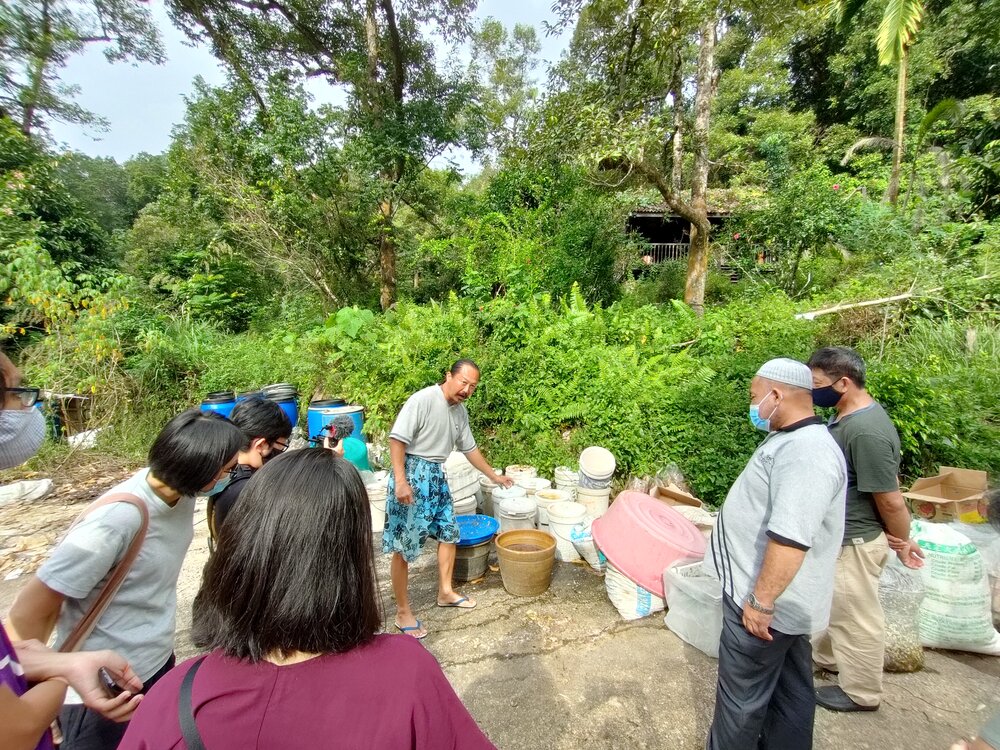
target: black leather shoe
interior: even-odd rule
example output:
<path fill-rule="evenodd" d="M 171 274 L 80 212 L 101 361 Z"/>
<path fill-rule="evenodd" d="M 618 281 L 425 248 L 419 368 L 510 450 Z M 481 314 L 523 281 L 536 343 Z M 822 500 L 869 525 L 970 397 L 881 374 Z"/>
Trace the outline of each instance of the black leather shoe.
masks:
<path fill-rule="evenodd" d="M 877 711 L 880 706 L 866 706 L 858 704 L 851 699 L 838 685 L 819 688 L 815 691 L 817 704 L 831 711 L 844 712 L 870 712 Z"/>

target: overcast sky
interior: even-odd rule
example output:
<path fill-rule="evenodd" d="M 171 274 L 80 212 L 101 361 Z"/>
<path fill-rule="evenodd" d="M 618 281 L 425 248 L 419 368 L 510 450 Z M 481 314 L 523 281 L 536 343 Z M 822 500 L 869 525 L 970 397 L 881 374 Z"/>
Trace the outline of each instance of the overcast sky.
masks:
<path fill-rule="evenodd" d="M 168 148 L 172 127 L 184 118 L 184 96 L 190 93 L 195 76 L 200 75 L 212 84 L 223 84 L 226 77 L 207 48 L 189 46 L 185 36 L 171 24 L 161 1 L 153 0 L 153 12 L 163 37 L 168 59 L 163 65 L 108 63 L 97 45 L 70 60 L 62 76 L 63 83 L 78 85 L 81 90 L 77 98 L 78 104 L 110 121 L 109 129 L 103 132 L 82 126 L 52 123 L 51 132 L 58 145 L 94 156 L 110 156 L 121 162 L 140 152 L 159 153 Z M 543 63 L 536 75 L 540 83 L 544 81 L 546 64 L 557 60 L 569 37 L 569 31 L 558 37 L 546 36 L 541 22 L 555 20 L 550 10 L 551 0 L 480 0 L 477 16 L 482 19 L 492 16 L 509 28 L 519 22 L 533 25 L 541 42 Z"/>

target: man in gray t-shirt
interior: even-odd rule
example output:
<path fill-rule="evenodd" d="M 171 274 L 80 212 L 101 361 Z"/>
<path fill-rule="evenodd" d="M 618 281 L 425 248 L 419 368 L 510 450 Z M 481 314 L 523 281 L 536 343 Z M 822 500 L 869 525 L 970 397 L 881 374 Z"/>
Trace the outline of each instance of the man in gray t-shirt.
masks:
<path fill-rule="evenodd" d="M 478 386 L 480 375 L 478 366 L 470 360 L 459 360 L 450 369 L 442 384 L 430 386 L 414 394 L 406 401 L 390 432 L 390 449 L 392 464 L 386 508 L 387 517 L 382 540 L 382 551 L 393 556 L 390 570 L 397 608 L 395 626 L 402 632 L 422 639 L 427 633 L 411 611 L 408 594 L 408 566 L 418 557 L 427 538 L 432 537 L 438 541 L 439 579 L 438 606 L 471 609 L 476 605 L 474 601 L 454 591 L 452 581 L 459 531 L 454 517 L 452 501 L 442 468 L 447 457 L 456 449 L 464 453 L 472 465 L 494 482 L 506 486 L 513 484 L 512 479 L 497 475 L 478 449 L 470 428 L 468 413 L 464 404 Z"/>
<path fill-rule="evenodd" d="M 900 460 L 900 439 L 884 408 L 866 392 L 866 363 L 854 350 L 844 347 L 829 347 L 816 351 L 808 362 L 812 372 L 814 404 L 823 407 L 835 407 L 836 413 L 828 428 L 846 457 L 848 479 L 843 546 L 837 557 L 835 583 L 829 627 L 813 639 L 814 662 L 827 671 L 839 673 L 838 684 L 817 689 L 817 703 L 830 711 L 876 711 L 881 701 L 885 637 L 885 621 L 878 595 L 879 578 L 894 548 L 903 564 L 913 568 L 922 566 L 922 552 L 917 544 L 909 540 L 910 514 L 900 492 L 897 477 Z"/>
<path fill-rule="evenodd" d="M 732 750 L 736 748 L 810 749 L 815 709 L 809 634 L 826 627 L 833 581 L 833 565 L 843 532 L 846 471 L 843 456 L 812 408 L 810 371 L 802 362 L 781 358 L 764 363 L 751 383 L 750 421 L 768 434 L 733 485 L 720 512 L 702 569 L 721 580 L 723 592 L 723 618 L 715 712 L 707 743 L 708 750 Z"/>

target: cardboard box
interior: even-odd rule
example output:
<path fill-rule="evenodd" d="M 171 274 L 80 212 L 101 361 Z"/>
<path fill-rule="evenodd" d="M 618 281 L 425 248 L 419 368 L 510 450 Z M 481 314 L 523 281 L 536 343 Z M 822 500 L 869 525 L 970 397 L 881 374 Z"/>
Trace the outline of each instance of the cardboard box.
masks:
<path fill-rule="evenodd" d="M 658 485 L 651 491 L 651 496 L 664 502 L 669 505 L 681 505 L 702 508 L 703 504 L 701 500 L 690 494 L 673 484 L 664 485 Z"/>
<path fill-rule="evenodd" d="M 966 523 L 986 523 L 986 506 L 984 495 L 988 485 L 987 472 L 942 466 L 938 476 L 917 479 L 907 492 L 902 493 L 913 516 L 917 518 L 935 522 L 947 522 L 956 520 Z"/>

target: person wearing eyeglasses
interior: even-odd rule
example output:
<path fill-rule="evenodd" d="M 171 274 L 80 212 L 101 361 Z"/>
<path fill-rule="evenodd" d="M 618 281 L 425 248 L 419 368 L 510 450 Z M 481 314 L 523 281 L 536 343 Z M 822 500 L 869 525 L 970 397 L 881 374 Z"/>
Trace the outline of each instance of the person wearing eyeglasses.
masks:
<path fill-rule="evenodd" d="M 173 667 L 177 584 L 183 561 L 192 540 L 195 496 L 209 490 L 234 467 L 244 438 L 237 428 L 221 416 L 192 409 L 177 415 L 162 429 L 149 451 L 149 464 L 106 494 L 130 494 L 148 510 L 148 528 L 138 554 L 125 577 L 82 645 L 81 650 L 114 650 L 130 664 L 139 682 L 147 689 Z M 130 503 L 116 502 L 94 509 L 66 534 L 17 595 L 8 617 L 13 638 L 46 642 L 55 628 L 57 644 L 63 644 L 102 593 L 107 577 L 123 557 L 142 525 L 142 512 Z M 92 709 L 76 691 L 69 693 L 59 717 L 63 737 L 62 750 L 110 750 L 117 747 L 127 727 Z"/>
<path fill-rule="evenodd" d="M 237 463 L 229 477 L 223 479 L 214 491 L 210 494 L 207 508 L 208 524 L 213 546 L 227 517 L 236 503 L 247 482 L 255 472 L 271 459 L 288 450 L 292 427 L 291 422 L 277 403 L 257 396 L 237 403 L 230 416 L 230 421 L 243 433 L 244 445 L 237 456 Z"/>
<path fill-rule="evenodd" d="M 42 413 L 33 407 L 38 403 L 40 393 L 38 388 L 23 387 L 21 373 L 6 355 L 0 352 L 0 469 L 14 467 L 26 461 L 38 451 L 44 439 L 45 433 L 45 422 Z"/>
<path fill-rule="evenodd" d="M 8 750 L 51 750 L 54 745 L 49 728 L 62 707 L 68 686 L 72 686 L 85 705 L 104 716 L 110 722 L 127 721 L 143 697 L 139 694 L 143 687 L 127 660 L 109 650 L 59 653 L 36 641 L 12 641 L 0 623 L 0 746 Z M 0 351 L 0 469 L 9 469 L 21 464 L 37 451 L 44 437 L 44 422 L 34 406 L 38 401 L 39 389 L 21 387 L 21 374 L 14 364 Z M 109 699 L 102 688 L 99 673 L 102 669 L 122 690 L 118 696 Z"/>

